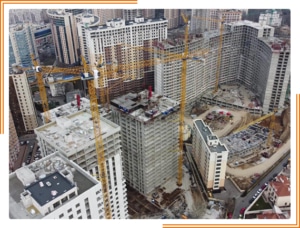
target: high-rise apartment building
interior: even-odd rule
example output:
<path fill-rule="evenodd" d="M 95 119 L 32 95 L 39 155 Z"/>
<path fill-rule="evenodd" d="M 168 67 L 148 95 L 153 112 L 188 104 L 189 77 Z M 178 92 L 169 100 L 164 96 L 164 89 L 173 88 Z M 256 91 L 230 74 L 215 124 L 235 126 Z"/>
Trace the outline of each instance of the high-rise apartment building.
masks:
<path fill-rule="evenodd" d="M 9 20 L 10 24 L 14 24 L 26 22 L 38 23 L 38 24 L 43 22 L 42 13 L 42 9 L 10 9 L 9 12 Z"/>
<path fill-rule="evenodd" d="M 76 64 L 80 62 L 79 53 L 79 47 L 77 31 L 77 27 L 76 23 L 77 23 L 75 16 L 83 13 L 83 9 L 48 9 L 47 12 L 48 17 L 51 19 L 52 25 L 52 31 L 55 47 L 56 55 L 59 62 L 66 64 Z"/>
<path fill-rule="evenodd" d="M 277 27 L 281 26 L 282 21 L 282 17 L 280 13 L 279 13 L 275 10 L 267 10 L 265 13 L 261 13 L 259 17 L 259 23 L 262 25 L 267 25 Z"/>
<path fill-rule="evenodd" d="M 145 90 L 139 93 L 130 93 L 112 100 L 111 102 L 113 121 L 121 127 L 121 134 L 123 155 L 124 175 L 128 184 L 143 194 L 148 194 L 157 187 L 163 184 L 168 180 L 177 175 L 178 159 L 178 152 L 179 144 L 178 140 L 179 132 L 178 118 L 179 102 L 174 101 L 166 97 L 161 96 L 152 93 L 151 89 Z"/>
<path fill-rule="evenodd" d="M 10 172 L 15 170 L 14 169 L 15 163 L 18 157 L 20 150 L 20 146 L 17 133 L 16 130 L 15 124 L 14 124 L 11 112 L 11 110 L 9 110 L 9 168 Z"/>
<path fill-rule="evenodd" d="M 9 32 L 10 50 L 10 56 L 8 57 L 13 58 L 8 61 L 12 64 L 15 63 L 19 65 L 27 67 L 32 66 L 31 56 L 29 55 L 34 54 L 34 56 L 38 56 L 37 47 L 36 49 L 34 34 L 31 28 L 31 24 L 29 23 L 24 23 L 22 24 L 21 24 L 10 26 Z M 13 62 L 13 59 L 15 59 L 15 62 Z"/>
<path fill-rule="evenodd" d="M 121 9 L 92 9 L 92 14 L 99 17 L 99 23 L 100 25 L 105 24 L 109 20 L 111 20 L 115 18 L 122 18 L 123 16 L 123 10 Z"/>
<path fill-rule="evenodd" d="M 101 183 L 84 170 L 79 166 L 58 152 L 56 152 L 41 159 L 27 166 L 21 167 L 9 175 L 9 217 L 12 219 L 101 219 L 105 218 L 102 193 Z M 114 217 L 121 217 L 121 208 L 117 208 L 114 213 L 119 215 Z M 121 194 L 120 198 L 125 197 Z"/>
<path fill-rule="evenodd" d="M 79 39 L 84 42 L 81 49 L 84 54 L 88 54 L 87 60 L 91 66 L 95 66 L 101 55 L 103 60 L 103 67 L 104 73 L 103 77 L 99 77 L 105 87 L 111 88 L 112 85 L 119 84 L 109 91 L 110 99 L 121 95 L 127 92 L 140 90 L 149 85 L 154 86 L 153 51 L 153 45 L 157 42 L 161 42 L 167 38 L 167 20 L 163 19 L 145 19 L 140 17 L 128 22 L 122 19 L 115 19 L 107 21 L 106 25 L 100 26 L 90 26 L 84 27 L 84 23 L 78 23 Z M 100 81 L 96 81 L 96 87 L 100 88 Z"/>
<path fill-rule="evenodd" d="M 136 17 L 143 17 L 143 9 L 123 9 L 123 15 L 122 19 L 124 19 L 126 21 L 134 21 Z"/>
<path fill-rule="evenodd" d="M 262 26 L 260 24 L 248 21 L 242 21 L 225 24 L 222 39 L 222 46 L 220 67 L 218 84 L 239 83 L 243 85 L 251 91 L 256 94 L 256 98 L 260 101 L 261 111 L 265 113 L 272 111 L 276 108 L 279 109 L 284 106 L 284 103 L 290 75 L 290 50 L 288 41 L 273 37 L 274 33 L 274 28 L 266 25 Z M 204 94 L 207 90 L 215 87 L 216 83 L 216 68 L 218 60 L 220 34 L 218 30 L 203 33 L 201 37 L 195 37 L 189 41 L 189 54 L 190 58 L 187 61 L 186 99 L 187 103 L 191 103 Z M 182 62 L 180 59 L 176 60 L 172 60 L 168 53 L 182 53 L 184 49 L 183 41 L 178 39 L 174 41 L 162 42 L 157 45 L 160 50 L 156 57 L 155 72 L 155 92 L 169 97 L 177 101 L 180 101 L 181 75 Z M 161 50 L 166 50 L 165 54 Z"/>
<path fill-rule="evenodd" d="M 92 117 L 88 110 L 81 110 L 66 116 L 62 116 L 58 117 L 53 121 L 40 127 L 35 129 L 35 134 L 37 135 L 37 139 L 42 155 L 46 156 L 57 151 L 62 154 L 85 170 L 93 176 L 97 176 L 99 171 L 98 167 L 97 154 L 95 149 L 94 130 Z M 106 162 L 107 178 L 109 193 L 110 205 L 112 212 L 112 218 L 119 219 L 123 219 L 128 218 L 127 203 L 125 181 L 123 174 L 122 156 L 120 134 L 120 127 L 107 119 L 101 117 L 101 129 Z"/>
<path fill-rule="evenodd" d="M 198 120 L 194 120 L 192 149 L 192 153 L 198 169 L 201 175 L 203 181 L 205 185 L 208 190 L 219 190 L 224 188 L 225 182 L 225 177 L 227 164 L 228 150 L 225 145 L 221 144 L 217 136 L 212 133 L 211 129 L 200 119 L 196 119 Z"/>
<path fill-rule="evenodd" d="M 180 14 L 180 9 L 164 9 L 164 17 L 167 19 L 168 23 L 168 29 L 173 29 L 178 27 L 179 26 L 180 18 L 181 17 Z"/>
<path fill-rule="evenodd" d="M 192 9 L 191 18 L 191 24 L 190 31 L 193 33 L 202 33 L 206 31 L 214 30 L 222 28 L 221 27 L 221 21 L 222 19 L 224 23 L 228 23 L 242 20 L 242 12 L 241 10 L 237 10 L 211 9 Z"/>
<path fill-rule="evenodd" d="M 53 38 L 51 28 L 51 24 L 47 24 L 43 25 L 34 24 L 33 23 L 32 28 L 34 34 L 35 44 L 38 50 L 41 51 L 45 51 L 43 50 L 39 50 L 42 49 L 46 46 L 47 46 L 49 50 L 46 51 L 51 52 L 55 52 L 55 51 L 51 49 L 54 49 L 53 42 Z"/>
<path fill-rule="evenodd" d="M 19 137 L 25 134 L 29 134 L 33 133 L 33 130 L 38 126 L 36 114 L 35 109 L 32 98 L 30 87 L 29 87 L 26 73 L 23 71 L 11 71 L 9 77 L 9 105 L 11 112 L 13 121 L 15 125 L 17 133 Z"/>

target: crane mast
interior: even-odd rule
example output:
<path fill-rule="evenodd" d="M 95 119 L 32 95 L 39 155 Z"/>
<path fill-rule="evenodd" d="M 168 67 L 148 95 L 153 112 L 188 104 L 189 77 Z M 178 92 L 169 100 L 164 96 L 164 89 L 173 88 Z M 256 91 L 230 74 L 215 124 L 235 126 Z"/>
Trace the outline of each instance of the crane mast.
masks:
<path fill-rule="evenodd" d="M 88 88 L 90 99 L 90 107 L 92 118 L 94 131 L 95 141 L 95 147 L 97 156 L 98 170 L 99 171 L 98 176 L 98 180 L 100 180 L 102 186 L 102 190 L 104 206 L 105 215 L 106 219 L 110 219 L 112 218 L 110 205 L 109 194 L 109 189 L 107 179 L 106 163 L 105 156 L 103 141 L 102 137 L 100 119 L 100 114 L 99 112 L 97 99 L 96 92 L 95 90 L 93 77 L 85 77 L 83 76 L 82 80 L 87 80 Z M 82 60 L 84 68 L 84 74 L 87 76 L 89 73 L 89 68 L 84 58 L 82 56 Z"/>
<path fill-rule="evenodd" d="M 34 66 L 35 70 L 35 75 L 37 79 L 37 84 L 38 84 L 41 101 L 43 110 L 45 114 L 45 118 L 44 119 L 45 123 L 46 123 L 50 122 L 49 107 L 47 96 L 47 93 L 44 85 L 42 72 L 41 67 L 40 67 L 36 58 L 35 59 L 33 53 L 31 56 L 32 62 Z"/>
<path fill-rule="evenodd" d="M 184 51 L 182 54 L 182 62 L 181 83 L 181 94 L 180 111 L 180 115 L 179 122 L 180 120 L 179 127 L 179 149 L 178 166 L 178 170 L 177 185 L 180 186 L 182 185 L 182 179 L 183 173 L 182 169 L 183 161 L 183 144 L 184 124 L 184 116 L 186 100 L 186 70 L 187 66 L 188 50 L 188 30 L 189 32 L 188 20 L 185 16 L 184 14 L 181 14 L 185 24 L 185 32 L 184 47 Z"/>

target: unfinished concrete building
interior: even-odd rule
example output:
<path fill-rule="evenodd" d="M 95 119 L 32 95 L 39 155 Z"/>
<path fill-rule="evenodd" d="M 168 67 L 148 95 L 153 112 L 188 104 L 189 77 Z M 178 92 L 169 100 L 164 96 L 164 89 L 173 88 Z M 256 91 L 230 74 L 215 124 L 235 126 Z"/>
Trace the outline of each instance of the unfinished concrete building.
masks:
<path fill-rule="evenodd" d="M 228 136 L 224 137 L 221 138 L 220 141 L 227 146 L 229 152 L 228 155 L 228 162 L 232 162 L 235 160 L 239 160 L 244 158 L 250 155 L 254 155 L 257 152 L 261 151 L 261 146 L 266 143 L 267 137 L 268 139 L 269 129 L 261 126 L 257 124 L 251 126 L 245 130 L 235 133 L 237 134 L 232 134 Z"/>
<path fill-rule="evenodd" d="M 221 20 L 222 18 L 224 23 L 228 23 L 242 20 L 242 12 L 241 10 L 233 9 L 192 9 L 191 16 L 191 23 L 190 32 L 193 33 L 202 33 L 206 31 L 216 30 L 221 28 Z"/>
<path fill-rule="evenodd" d="M 87 171 L 93 176 L 97 176 L 98 170 L 97 154 L 95 150 L 94 128 L 91 114 L 85 110 L 81 110 L 66 116 L 57 117 L 54 121 L 35 129 L 35 132 L 42 155 L 46 156 L 56 151 L 61 153 Z M 125 184 L 125 180 L 123 176 L 122 153 L 120 135 L 120 127 L 107 119 L 101 117 L 101 129 L 105 155 L 106 162 L 107 178 L 108 183 L 111 209 L 112 209 L 112 218 L 128 218 L 127 205 L 127 201 Z"/>
<path fill-rule="evenodd" d="M 262 113 L 267 113 L 277 108 L 279 109 L 284 106 L 285 97 L 290 76 L 290 49 L 288 41 L 273 37 L 275 28 L 248 21 L 238 21 L 240 22 L 226 23 L 222 39 L 222 44 L 220 70 L 218 85 L 227 84 L 238 84 L 244 86 L 255 94 L 261 105 L 260 109 Z M 220 36 L 219 31 L 210 31 L 194 37 L 189 37 L 189 58 L 187 61 L 186 100 L 188 104 L 192 103 L 206 92 L 215 88 L 216 82 L 216 72 L 218 59 L 219 43 Z M 180 99 L 180 93 L 181 73 L 182 63 L 181 59 L 173 60 L 168 53 L 182 53 L 184 48 L 183 40 L 177 39 L 172 41 L 162 42 L 156 45 L 159 50 L 165 50 L 165 53 L 160 52 L 157 56 L 155 68 L 155 92 L 169 97 L 177 101 Z M 207 95 L 203 98 L 210 99 L 213 104 L 215 94 L 211 93 Z"/>
<path fill-rule="evenodd" d="M 91 176 L 85 171 L 73 162 L 69 160 L 58 152 L 49 155 L 42 159 L 27 166 L 18 169 L 9 175 L 9 217 L 12 219 L 101 219 L 105 218 L 104 213 L 103 200 L 101 196 L 101 183 Z"/>
<path fill-rule="evenodd" d="M 179 142 L 178 141 L 179 133 L 178 129 L 179 125 L 178 115 L 179 103 L 169 98 L 150 93 L 152 90 L 145 90 L 137 94 L 129 93 L 111 101 L 113 120 L 121 127 L 124 173 L 127 183 L 138 191 L 143 194 L 148 194 L 157 187 L 163 184 L 169 179 L 177 175 Z"/>
<path fill-rule="evenodd" d="M 47 117 L 50 117 L 50 121 L 56 121 L 57 118 L 64 116 L 68 116 L 77 112 L 80 110 L 82 110 L 86 111 L 90 113 L 90 100 L 84 97 L 80 97 L 80 100 L 74 100 L 65 104 L 47 111 Z M 111 112 L 108 112 L 99 106 L 99 112 L 101 116 L 101 117 L 105 117 L 106 119 L 111 120 Z M 44 111 L 42 114 L 41 112 L 41 117 L 43 121 L 44 125 L 46 123 L 45 120 L 46 115 Z"/>
<path fill-rule="evenodd" d="M 198 169 L 200 173 L 207 190 L 219 190 L 224 188 L 228 154 L 228 150 L 226 146 L 220 142 L 217 136 L 213 134 L 211 130 L 201 119 L 196 119 L 198 120 L 194 120 L 193 138 L 192 147 L 193 145 L 192 153 Z"/>

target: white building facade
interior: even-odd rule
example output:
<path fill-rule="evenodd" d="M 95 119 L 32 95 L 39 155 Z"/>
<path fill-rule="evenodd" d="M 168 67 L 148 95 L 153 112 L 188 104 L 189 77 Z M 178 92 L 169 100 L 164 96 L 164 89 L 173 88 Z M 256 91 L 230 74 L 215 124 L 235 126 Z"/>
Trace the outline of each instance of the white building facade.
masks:
<path fill-rule="evenodd" d="M 104 209 L 102 197 L 101 183 L 99 182 L 76 164 L 68 159 L 60 153 L 57 152 L 47 156 L 42 159 L 27 166 L 20 168 L 9 176 L 10 191 L 9 200 L 9 214 L 11 219 L 100 219 L 104 219 Z"/>
<path fill-rule="evenodd" d="M 225 145 L 221 144 L 217 136 L 214 135 L 209 127 L 208 127 L 201 119 L 194 120 L 192 151 L 193 156 L 205 185 L 208 190 L 219 190 L 224 188 L 228 154 L 228 150 Z"/>
<path fill-rule="evenodd" d="M 62 116 L 56 119 L 55 121 L 35 129 L 35 132 L 43 157 L 56 151 L 58 151 L 87 171 L 93 176 L 98 176 L 98 171 L 97 154 L 95 150 L 93 123 L 91 119 L 91 114 L 85 110 L 81 110 L 68 116 Z M 104 118 L 101 118 L 101 129 L 106 161 L 107 179 L 109 189 L 110 203 L 112 211 L 112 218 L 116 219 L 121 218 L 123 219 L 128 218 L 126 188 L 125 187 L 125 180 L 123 177 L 122 152 L 121 148 L 120 131 L 120 127 L 112 122 Z"/>

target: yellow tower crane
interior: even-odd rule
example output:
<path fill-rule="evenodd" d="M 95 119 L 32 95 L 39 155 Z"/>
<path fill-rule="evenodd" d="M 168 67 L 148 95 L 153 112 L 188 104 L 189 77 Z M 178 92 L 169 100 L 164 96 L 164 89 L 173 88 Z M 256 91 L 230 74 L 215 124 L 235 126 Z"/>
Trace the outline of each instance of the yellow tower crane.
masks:
<path fill-rule="evenodd" d="M 182 54 L 182 61 L 181 82 L 181 93 L 180 106 L 179 127 L 179 151 L 178 164 L 178 168 L 177 185 L 180 186 L 182 185 L 183 169 L 182 171 L 183 161 L 183 148 L 184 128 L 184 116 L 186 100 L 186 71 L 187 67 L 188 49 L 188 37 L 189 29 L 188 18 L 183 14 L 181 14 L 185 24 L 185 32 L 184 47 L 184 51 Z"/>
<path fill-rule="evenodd" d="M 107 179 L 106 163 L 105 156 L 103 141 L 102 137 L 100 120 L 100 116 L 97 99 L 96 92 L 94 85 L 94 77 L 101 77 L 104 75 L 95 75 L 102 71 L 102 59 L 101 57 L 96 68 L 98 70 L 93 72 L 94 76 L 92 76 L 88 65 L 85 60 L 82 55 L 82 61 L 84 70 L 83 75 L 81 79 L 87 81 L 89 94 L 90 98 L 90 108 L 92 116 L 94 132 L 95 140 L 95 147 L 97 156 L 98 168 L 99 173 L 97 178 L 101 181 L 103 197 L 105 216 L 108 220 L 112 218 L 110 205 L 109 194 L 109 189 Z"/>
<path fill-rule="evenodd" d="M 35 74 L 37 81 L 38 86 L 41 100 L 43 110 L 45 114 L 45 123 L 51 122 L 50 121 L 50 116 L 48 110 L 49 110 L 49 106 L 47 97 L 47 93 L 44 84 L 43 79 L 42 70 L 38 63 L 37 58 L 34 58 L 34 56 L 32 53 L 31 57 L 33 65 L 35 70 Z"/>

